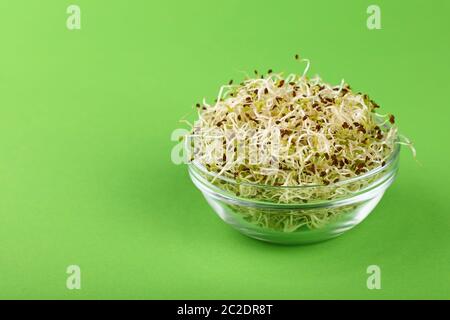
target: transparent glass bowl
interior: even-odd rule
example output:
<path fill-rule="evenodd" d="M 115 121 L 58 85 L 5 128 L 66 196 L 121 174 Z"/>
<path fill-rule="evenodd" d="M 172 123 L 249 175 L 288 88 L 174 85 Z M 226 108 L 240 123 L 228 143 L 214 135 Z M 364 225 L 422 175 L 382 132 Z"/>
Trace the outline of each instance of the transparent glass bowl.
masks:
<path fill-rule="evenodd" d="M 194 161 L 189 164 L 189 174 L 194 183 L 203 194 L 209 204 L 224 221 L 242 233 L 253 238 L 269 242 L 281 244 L 306 244 L 323 241 L 338 236 L 354 227 L 367 217 L 381 199 L 384 193 L 394 180 L 398 171 L 399 153 L 399 145 L 395 149 L 385 165 L 359 176 L 328 185 L 301 186 L 295 187 L 271 186 L 247 183 L 238 183 L 233 180 L 217 176 L 210 172 Z"/>

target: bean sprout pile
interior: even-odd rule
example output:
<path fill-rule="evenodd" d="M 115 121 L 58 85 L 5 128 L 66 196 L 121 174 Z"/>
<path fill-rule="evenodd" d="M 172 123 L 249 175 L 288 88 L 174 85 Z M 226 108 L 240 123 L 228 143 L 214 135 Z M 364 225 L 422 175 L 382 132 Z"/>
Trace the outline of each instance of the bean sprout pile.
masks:
<path fill-rule="evenodd" d="M 268 70 L 264 75 L 254 70 L 254 77 L 237 84 L 232 81 L 221 87 L 215 104 L 209 104 L 204 100 L 196 105 L 199 119 L 192 126 L 191 137 L 196 138 L 192 160 L 217 176 L 231 179 L 237 184 L 227 185 L 218 181 L 217 185 L 239 196 L 288 203 L 313 200 L 318 197 L 331 200 L 335 194 L 304 194 L 297 196 L 286 191 L 258 193 L 252 190 L 246 192 L 246 187 L 239 187 L 239 182 L 267 186 L 328 186 L 353 178 L 385 165 L 395 148 L 395 143 L 412 144 L 406 139 L 406 143 L 399 140 L 393 114 L 381 114 L 377 112 L 379 105 L 366 94 L 354 92 L 343 79 L 339 85 L 330 85 L 317 76 L 310 78 L 306 76 L 311 62 L 296 55 L 295 59 L 306 65 L 303 73 L 285 75 Z M 285 218 L 292 222 L 287 227 L 285 222 L 279 224 L 280 216 L 276 216 L 276 221 L 261 219 L 261 211 L 255 210 L 248 220 L 257 219 L 273 229 L 293 231 L 306 224 L 311 228 L 324 225 L 315 217 L 305 217 L 299 212 L 300 221 L 293 222 L 291 212 Z M 249 149 L 254 144 L 260 150 L 269 150 L 264 162 L 252 162 Z M 324 211 L 319 214 L 326 218 L 340 213 Z M 219 151 L 216 161 L 211 161 L 210 153 Z M 249 210 L 243 210 L 243 214 L 249 218 Z M 217 144 L 218 137 L 226 138 Z"/>

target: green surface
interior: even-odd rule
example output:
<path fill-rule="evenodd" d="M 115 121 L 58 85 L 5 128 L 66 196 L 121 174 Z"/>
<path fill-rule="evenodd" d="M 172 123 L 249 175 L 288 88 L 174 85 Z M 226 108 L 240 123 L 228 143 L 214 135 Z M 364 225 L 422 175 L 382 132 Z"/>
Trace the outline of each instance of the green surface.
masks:
<path fill-rule="evenodd" d="M 36 1 L 10 0 L 0 2 L 0 298 L 405 298 L 450 298 L 450 262 L 449 141 L 450 1 L 375 1 L 382 9 L 382 30 L 366 29 L 366 8 L 372 1 L 186 1 Z M 337 84 L 343 76 L 356 90 L 368 92 L 382 107 L 381 112 L 394 112 L 401 131 L 415 142 L 421 167 L 406 149 L 402 152 L 400 175 L 371 216 L 355 229 L 335 240 L 305 247 L 285 247 L 266 244 L 242 236 L 219 220 L 189 180 L 185 166 L 174 166 L 169 157 L 174 144 L 169 137 L 174 128 L 183 126 L 177 122 L 204 96 L 213 99 L 219 86 L 230 79 L 240 80 L 239 70 L 268 69 L 301 72 L 301 68 L 291 57 L 298 52 L 312 61 L 311 75 L 318 73 L 326 80 Z M 82 269 L 82 290 L 66 290 L 66 268 L 73 263 Z M 80 5 L 82 30 L 69 31 L 66 27 L 66 7 L 73 3 Z M 382 267 L 382 290 L 366 289 L 366 267 L 373 264 Z"/>

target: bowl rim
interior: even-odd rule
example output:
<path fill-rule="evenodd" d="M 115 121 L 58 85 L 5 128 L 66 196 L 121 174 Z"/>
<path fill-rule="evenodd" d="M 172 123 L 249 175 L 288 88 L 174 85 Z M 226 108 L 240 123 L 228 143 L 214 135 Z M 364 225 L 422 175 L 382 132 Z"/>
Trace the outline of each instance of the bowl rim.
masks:
<path fill-rule="evenodd" d="M 295 186 L 276 186 L 256 183 L 248 182 L 239 182 L 233 179 L 218 175 L 217 173 L 213 173 L 209 171 L 202 165 L 198 161 L 194 160 L 188 162 L 188 166 L 197 170 L 213 179 L 214 181 L 219 180 L 231 184 L 239 186 L 247 186 L 257 188 L 268 188 L 278 190 L 292 190 L 314 188 L 324 188 L 341 187 L 345 185 L 369 178 L 383 171 L 388 168 L 397 161 L 400 153 L 400 145 L 397 138 L 394 143 L 394 149 L 393 151 L 386 160 L 384 165 L 375 168 L 361 175 L 354 177 L 346 179 L 341 180 L 337 182 L 328 184 L 310 184 Z"/>

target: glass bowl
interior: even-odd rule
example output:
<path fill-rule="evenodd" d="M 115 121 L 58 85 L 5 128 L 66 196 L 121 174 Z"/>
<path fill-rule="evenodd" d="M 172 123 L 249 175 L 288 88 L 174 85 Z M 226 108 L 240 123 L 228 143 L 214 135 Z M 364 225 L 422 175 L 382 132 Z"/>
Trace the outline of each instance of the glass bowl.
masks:
<path fill-rule="evenodd" d="M 397 174 L 400 149 L 397 143 L 394 150 L 384 165 L 359 176 L 327 185 L 290 186 L 272 186 L 248 183 L 239 183 L 231 179 L 220 177 L 208 171 L 194 160 L 188 166 L 191 179 L 217 214 L 227 223 L 240 232 L 252 238 L 279 244 L 307 244 L 327 240 L 338 236 L 349 230 L 364 220 L 380 201 L 385 191 L 393 182 Z"/>

